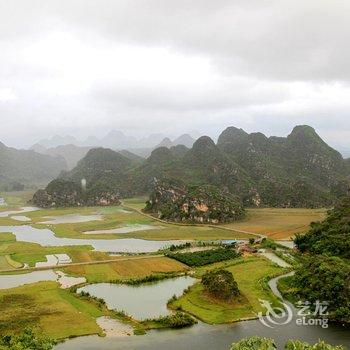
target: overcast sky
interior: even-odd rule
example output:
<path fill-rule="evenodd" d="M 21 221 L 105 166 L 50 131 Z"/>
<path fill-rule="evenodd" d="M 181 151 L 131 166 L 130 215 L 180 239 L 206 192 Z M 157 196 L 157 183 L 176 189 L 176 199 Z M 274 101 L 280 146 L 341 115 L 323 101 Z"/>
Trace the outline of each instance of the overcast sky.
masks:
<path fill-rule="evenodd" d="M 70 134 L 82 138 L 91 134 L 100 136 L 114 128 L 139 137 L 156 132 L 175 135 L 194 130 L 215 137 L 224 128 L 231 125 L 241 127 L 250 132 L 261 131 L 269 135 L 287 135 L 295 124 L 311 124 L 326 141 L 344 153 L 350 153 L 350 1 L 325 0 L 226 0 L 36 0 L 0 0 L 0 140 L 11 146 L 25 147 L 46 136 Z"/>

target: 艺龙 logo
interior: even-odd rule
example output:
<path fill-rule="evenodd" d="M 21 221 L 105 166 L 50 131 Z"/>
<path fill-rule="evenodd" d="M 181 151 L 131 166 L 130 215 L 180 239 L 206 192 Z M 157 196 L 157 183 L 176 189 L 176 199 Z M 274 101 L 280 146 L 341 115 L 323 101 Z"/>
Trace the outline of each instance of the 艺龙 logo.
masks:
<path fill-rule="evenodd" d="M 307 301 L 306 302 L 297 304 L 299 311 L 295 315 L 295 321 L 296 325 L 301 326 L 320 326 L 323 328 L 328 328 L 328 311 L 327 313 L 328 302 L 323 302 L 317 301 L 313 304 Z M 293 310 L 288 304 L 281 302 L 281 307 L 274 308 L 270 302 L 266 300 L 259 300 L 262 306 L 266 309 L 266 313 L 260 312 L 257 314 L 259 319 L 261 323 L 267 327 L 272 328 L 278 326 L 285 325 L 291 322 L 293 318 Z"/>
<path fill-rule="evenodd" d="M 281 303 L 283 307 L 273 308 L 272 304 L 269 301 L 265 300 L 260 300 L 259 298 L 260 304 L 267 309 L 265 317 L 262 312 L 259 312 L 258 315 L 260 322 L 267 327 L 272 328 L 277 325 L 284 325 L 290 323 L 293 317 L 293 313 L 291 308 L 285 303 Z"/>

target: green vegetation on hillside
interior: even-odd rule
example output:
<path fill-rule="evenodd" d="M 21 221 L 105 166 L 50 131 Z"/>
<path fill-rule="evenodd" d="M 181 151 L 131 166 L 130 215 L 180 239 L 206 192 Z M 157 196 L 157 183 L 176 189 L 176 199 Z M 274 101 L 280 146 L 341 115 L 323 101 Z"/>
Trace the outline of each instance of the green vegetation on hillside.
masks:
<path fill-rule="evenodd" d="M 223 131 L 216 144 L 207 136 L 200 137 L 189 150 L 183 147 L 158 147 L 142 164 L 133 161 L 121 154 L 108 149 L 94 149 L 89 151 L 73 170 L 62 174 L 63 179 L 79 184 L 83 178 L 87 180 L 87 189 L 97 186 L 99 191 L 115 189 L 123 198 L 150 193 L 152 189 L 153 179 L 182 181 L 187 187 L 195 186 L 212 185 L 239 197 L 245 206 L 302 207 L 316 208 L 333 205 L 341 195 L 346 194 L 349 184 L 349 166 L 339 153 L 326 144 L 310 126 L 296 126 L 288 137 L 267 137 L 260 133 L 249 134 L 240 129 L 230 127 Z"/>
<path fill-rule="evenodd" d="M 293 297 L 314 302 L 318 300 L 329 302 L 328 310 L 330 317 L 336 320 L 344 322 L 350 322 L 350 266 L 349 262 L 350 242 L 350 198 L 347 197 L 337 206 L 328 213 L 328 217 L 324 221 L 312 224 L 309 232 L 304 235 L 297 235 L 295 242 L 300 252 L 304 253 L 301 261 L 301 265 L 297 268 L 294 278 L 288 280 L 289 288 L 284 284 L 287 293 Z"/>
<path fill-rule="evenodd" d="M 313 223 L 309 232 L 305 235 L 298 235 L 295 240 L 296 245 L 301 252 L 310 252 L 314 254 L 325 254 L 331 256 L 336 256 L 348 259 L 350 259 L 350 196 L 344 198 L 342 202 L 329 212 L 327 217 L 324 221 Z"/>
<path fill-rule="evenodd" d="M 154 188 L 146 205 L 145 211 L 152 213 L 162 219 L 172 221 L 207 223 L 221 223 L 234 221 L 243 218 L 245 214 L 244 210 L 238 198 L 227 192 L 222 191 L 218 188 L 211 185 L 187 187 L 180 184 L 175 184 L 167 182 L 155 180 Z"/>
<path fill-rule="evenodd" d="M 66 169 L 67 166 L 63 158 L 40 154 L 30 150 L 17 150 L 6 146 L 0 142 L 0 191 L 20 191 L 24 189 L 24 187 L 32 188 L 36 185 L 40 185 L 45 184 L 59 175 L 61 171 Z"/>
<path fill-rule="evenodd" d="M 254 184 L 250 190 L 251 194 L 246 200 L 251 203 L 258 202 L 264 205 L 271 206 L 296 207 L 317 207 L 331 205 L 337 198 L 340 192 L 345 195 L 349 183 L 346 179 L 348 172 L 344 161 L 339 153 L 327 145 L 317 134 L 314 129 L 308 126 L 302 125 L 294 128 L 291 134 L 287 138 L 277 137 L 267 137 L 260 133 L 249 134 L 241 129 L 230 127 L 223 131 L 218 140 L 218 146 L 223 153 L 229 156 L 232 161 L 240 165 Z"/>
<path fill-rule="evenodd" d="M 101 205 L 102 206 L 119 205 L 120 203 L 120 194 L 118 189 L 110 183 L 103 184 L 102 182 L 98 182 L 84 190 L 81 184 L 59 178 L 49 183 L 45 190 L 39 190 L 33 195 L 32 203 L 42 208 L 59 207 L 91 206 Z"/>
<path fill-rule="evenodd" d="M 329 314 L 329 318 L 343 322 L 350 322 L 350 264 L 347 262 L 337 257 L 320 256 L 304 257 L 302 263 L 296 270 L 294 278 L 289 278 L 284 285 L 282 283 L 282 291 L 294 300 L 306 300 L 314 305 L 318 301 L 324 301 L 328 303 L 327 311 Z"/>

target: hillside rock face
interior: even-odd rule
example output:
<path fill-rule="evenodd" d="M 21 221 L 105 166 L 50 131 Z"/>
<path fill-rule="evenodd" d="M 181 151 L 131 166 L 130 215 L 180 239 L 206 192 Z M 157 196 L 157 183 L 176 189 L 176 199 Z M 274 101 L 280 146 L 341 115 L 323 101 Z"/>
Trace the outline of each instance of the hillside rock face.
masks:
<path fill-rule="evenodd" d="M 101 206 L 120 205 L 120 195 L 118 191 L 112 188 L 95 186 L 85 190 L 80 186 L 78 184 L 71 181 L 67 181 L 62 179 L 57 179 L 50 183 L 45 190 L 39 190 L 33 195 L 32 203 L 37 206 L 42 208 L 63 207 L 92 206 Z"/>
<path fill-rule="evenodd" d="M 245 214 L 243 207 L 237 198 L 230 193 L 226 193 L 211 185 L 188 187 L 178 184 L 155 181 L 154 188 L 146 205 L 145 211 L 154 214 L 161 219 L 178 222 L 209 223 L 215 224 L 225 222 L 231 222 L 243 218 Z"/>

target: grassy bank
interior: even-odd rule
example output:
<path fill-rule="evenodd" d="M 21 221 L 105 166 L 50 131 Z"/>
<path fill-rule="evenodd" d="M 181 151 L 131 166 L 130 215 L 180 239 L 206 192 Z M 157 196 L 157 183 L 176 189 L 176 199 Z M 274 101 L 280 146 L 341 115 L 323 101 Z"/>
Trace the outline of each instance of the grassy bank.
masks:
<path fill-rule="evenodd" d="M 60 289 L 58 283 L 54 282 L 42 282 L 6 290 L 0 290 L 0 334 L 22 331 L 27 326 L 33 327 L 47 335 L 56 339 L 61 339 L 73 336 L 78 336 L 92 334 L 102 334 L 102 332 L 95 322 L 95 318 L 110 313 L 107 309 L 101 307 L 96 303 L 87 300 L 83 300 L 67 290 Z"/>
<path fill-rule="evenodd" d="M 268 277 L 274 276 L 283 272 L 283 269 L 272 264 L 268 260 L 258 257 L 244 258 L 231 262 L 220 263 L 197 269 L 197 275 L 200 276 L 207 270 L 221 267 L 231 272 L 238 284 L 241 296 L 230 302 L 220 301 L 213 298 L 205 292 L 203 286 L 199 283 L 190 288 L 184 295 L 177 300 L 171 302 L 169 306 L 174 309 L 181 309 L 195 316 L 205 322 L 210 324 L 229 323 L 244 319 L 256 317 L 256 313 L 265 311 L 260 304 L 259 299 L 264 299 L 269 301 L 276 305 L 278 301 L 268 287 L 267 284 Z"/>

